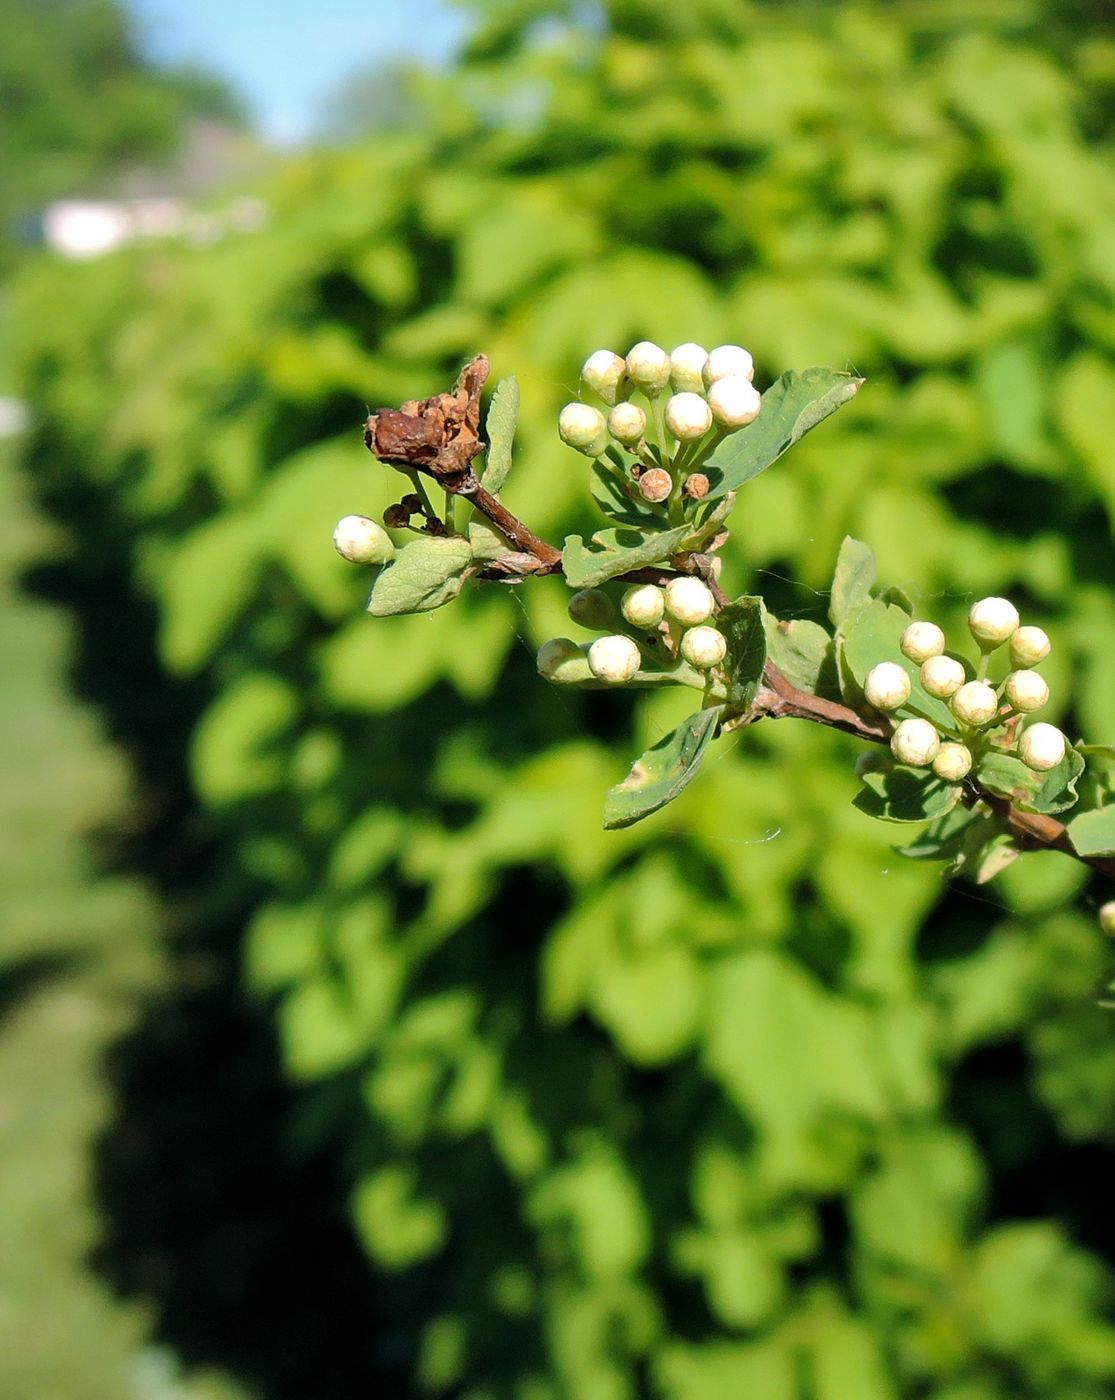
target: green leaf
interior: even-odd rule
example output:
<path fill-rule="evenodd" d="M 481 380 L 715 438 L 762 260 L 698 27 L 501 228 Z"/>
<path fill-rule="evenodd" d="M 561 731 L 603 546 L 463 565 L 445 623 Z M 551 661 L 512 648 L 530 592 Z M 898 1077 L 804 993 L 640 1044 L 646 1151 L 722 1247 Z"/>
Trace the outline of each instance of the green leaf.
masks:
<path fill-rule="evenodd" d="M 834 626 L 840 626 L 850 614 L 868 602 L 877 577 L 875 555 L 868 545 L 847 536 L 843 540 L 837 561 L 830 595 L 829 616 Z"/>
<path fill-rule="evenodd" d="M 696 774 L 705 750 L 714 734 L 724 706 L 717 706 L 697 711 L 640 757 L 624 782 L 611 789 L 605 798 L 604 829 L 615 829 L 629 826 L 663 807 L 679 795 Z"/>
<path fill-rule="evenodd" d="M 1110 762 L 1115 762 L 1115 745 L 1103 744 L 1087 744 L 1079 742 L 1073 747 L 1086 758 L 1091 757 Z"/>
<path fill-rule="evenodd" d="M 894 822 L 924 821 L 939 817 L 954 807 L 960 795 L 960 785 L 945 782 L 928 769 L 919 769 L 898 765 L 891 769 L 864 774 L 862 789 L 852 801 L 858 809 L 873 817 Z"/>
<path fill-rule="evenodd" d="M 468 527 L 468 541 L 472 556 L 475 560 L 484 561 L 494 560 L 514 551 L 514 547 L 503 534 L 485 520 L 471 520 Z"/>
<path fill-rule="evenodd" d="M 481 485 L 494 494 L 498 494 L 504 484 L 511 469 L 513 441 L 519 415 L 520 397 L 518 380 L 512 375 L 501 380 L 494 391 L 487 416 L 486 429 L 489 444 L 485 468 L 481 477 Z"/>
<path fill-rule="evenodd" d="M 619 470 L 597 460 L 592 463 L 590 482 L 590 492 L 598 507 L 607 518 L 617 523 L 643 531 L 665 530 L 667 525 L 666 515 L 661 508 L 655 508 L 640 499 L 633 498 L 626 490 Z"/>
<path fill-rule="evenodd" d="M 761 411 L 753 423 L 730 434 L 715 448 L 706 461 L 704 470 L 710 481 L 709 500 L 737 488 L 770 466 L 792 445 L 855 395 L 863 381 L 849 374 L 825 368 L 813 368 L 800 373 L 793 371 L 786 372 L 763 394 Z"/>
<path fill-rule="evenodd" d="M 839 695 L 833 638 L 820 624 L 807 619 L 779 620 L 764 609 L 763 616 L 768 656 L 790 683 L 803 691 L 836 699 Z"/>
<path fill-rule="evenodd" d="M 989 820 L 986 814 L 962 806 L 956 805 L 925 828 L 910 844 L 894 848 L 898 853 L 915 860 L 943 860 L 954 861 L 960 856 L 972 828 L 978 824 Z"/>
<path fill-rule="evenodd" d="M 471 570 L 473 554 L 469 541 L 458 537 L 432 537 L 416 538 L 399 552 L 393 562 L 382 569 L 374 584 L 367 606 L 368 613 L 378 617 L 427 611 L 440 607 L 457 597 Z"/>
<path fill-rule="evenodd" d="M 1081 857 L 1115 855 L 1115 804 L 1078 814 L 1066 826 L 1074 849 Z"/>
<path fill-rule="evenodd" d="M 991 751 L 980 760 L 975 773 L 976 782 L 989 790 L 1011 799 L 1021 810 L 1049 814 L 1061 812 L 1073 806 L 1077 799 L 1076 783 L 1084 770 L 1084 760 L 1076 750 L 1069 748 L 1060 764 L 1044 774 L 1035 772 L 1013 755 Z"/>
<path fill-rule="evenodd" d="M 763 606 L 760 597 L 745 596 L 738 599 L 723 609 L 716 618 L 717 626 L 727 639 L 728 649 L 726 665 L 729 679 L 729 702 L 733 708 L 744 710 L 751 704 L 761 680 L 766 659 L 766 641 L 763 620 Z"/>
<path fill-rule="evenodd" d="M 909 615 L 892 604 L 873 599 L 852 613 L 844 620 L 838 635 L 841 656 L 858 692 L 852 699 L 862 702 L 862 689 L 867 673 L 879 662 L 890 661 L 903 667 L 911 678 L 911 697 L 900 711 L 900 715 L 916 713 L 947 732 L 955 732 L 956 719 L 945 702 L 930 695 L 921 684 L 920 668 L 901 653 L 898 641 L 909 622 Z"/>
<path fill-rule="evenodd" d="M 599 531 L 592 539 L 600 546 L 596 549 L 586 548 L 580 535 L 567 537 L 563 553 L 563 568 L 567 584 L 574 588 L 595 586 L 629 571 L 668 560 L 690 532 L 691 526 L 685 525 L 647 537 L 642 531 L 625 529 Z"/>

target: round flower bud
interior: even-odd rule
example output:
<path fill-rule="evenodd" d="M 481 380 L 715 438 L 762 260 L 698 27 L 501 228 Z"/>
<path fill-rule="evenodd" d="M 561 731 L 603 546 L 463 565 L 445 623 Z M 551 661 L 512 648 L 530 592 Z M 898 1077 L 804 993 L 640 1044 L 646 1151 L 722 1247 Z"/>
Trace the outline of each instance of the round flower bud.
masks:
<path fill-rule="evenodd" d="M 601 588 L 586 588 L 572 594 L 567 605 L 570 618 L 579 625 L 592 630 L 603 630 L 615 624 L 615 609 L 611 598 Z"/>
<path fill-rule="evenodd" d="M 876 709 L 886 712 L 896 710 L 909 699 L 912 687 L 910 677 L 903 667 L 894 662 L 881 662 L 871 668 L 865 679 L 864 689 L 867 702 Z"/>
<path fill-rule="evenodd" d="M 607 424 L 610 435 L 624 445 L 636 445 L 645 434 L 647 422 L 645 411 L 634 403 L 624 402 L 613 407 L 608 415 Z"/>
<path fill-rule="evenodd" d="M 944 652 L 945 638 L 943 631 L 934 623 L 923 621 L 913 621 L 903 632 L 900 641 L 900 648 L 904 655 L 919 664 Z"/>
<path fill-rule="evenodd" d="M 994 689 L 982 681 L 970 681 L 960 687 L 952 697 L 950 703 L 952 711 L 964 724 L 975 727 L 986 725 L 997 716 L 999 709 L 999 699 Z"/>
<path fill-rule="evenodd" d="M 1027 625 L 1019 627 L 1010 637 L 1010 654 L 1012 662 L 1015 666 L 1024 667 L 1034 666 L 1047 657 L 1051 650 L 1051 642 L 1044 630 L 1036 626 Z"/>
<path fill-rule="evenodd" d="M 1005 697 L 1014 708 L 1023 713 L 1031 713 L 1043 707 L 1047 702 L 1050 694 L 1048 685 L 1042 676 L 1034 670 L 1023 669 L 1011 672 L 1006 679 L 1004 687 Z"/>
<path fill-rule="evenodd" d="M 624 593 L 621 603 L 621 610 L 624 617 L 631 625 L 642 628 L 656 627 L 664 616 L 665 600 L 662 590 L 654 584 L 633 585 Z"/>
<path fill-rule="evenodd" d="M 626 368 L 629 379 L 648 396 L 654 396 L 669 384 L 671 369 L 671 359 L 665 350 L 650 341 L 641 341 L 630 350 L 626 358 Z"/>
<path fill-rule="evenodd" d="M 714 612 L 714 597 L 703 580 L 690 576 L 672 578 L 665 587 L 665 608 L 671 617 L 684 624 L 691 626 L 705 622 Z"/>
<path fill-rule="evenodd" d="M 761 407 L 761 397 L 749 379 L 739 376 L 726 376 L 713 382 L 708 391 L 708 401 L 713 417 L 724 427 L 734 429 L 751 424 L 759 414 Z"/>
<path fill-rule="evenodd" d="M 712 411 L 707 401 L 699 393 L 683 392 L 674 395 L 668 400 L 665 411 L 666 424 L 675 437 L 682 441 L 687 441 L 702 437 L 712 425 Z"/>
<path fill-rule="evenodd" d="M 686 631 L 681 638 L 680 648 L 683 658 L 698 670 L 708 670 L 723 661 L 727 650 L 727 640 L 714 626 L 700 625 Z"/>
<path fill-rule="evenodd" d="M 704 388 L 704 371 L 708 358 L 708 352 L 696 343 L 689 342 L 675 348 L 670 357 L 671 365 L 671 380 L 675 390 L 701 393 Z"/>
<path fill-rule="evenodd" d="M 1042 722 L 1037 722 L 1028 727 L 1020 736 L 1018 747 L 1021 760 L 1034 771 L 1045 772 L 1057 767 L 1064 757 L 1066 750 L 1066 740 L 1064 734 L 1055 726 Z"/>
<path fill-rule="evenodd" d="M 573 683 L 586 680 L 591 676 L 584 651 L 571 639 L 560 637 L 549 640 L 539 648 L 536 659 L 537 670 L 542 677 L 555 683 Z"/>
<path fill-rule="evenodd" d="M 668 471 L 661 468 L 650 468 L 639 477 L 638 484 L 639 492 L 646 501 L 657 504 L 667 500 L 673 488 L 673 480 Z"/>
<path fill-rule="evenodd" d="M 559 435 L 566 444 L 582 452 L 596 444 L 605 431 L 605 420 L 603 414 L 593 406 L 579 402 L 566 404 L 559 416 Z"/>
<path fill-rule="evenodd" d="M 920 672 L 921 683 L 927 692 L 937 698 L 946 699 L 956 693 L 965 682 L 966 673 L 962 664 L 954 658 L 944 655 L 930 657 L 922 664 Z"/>
<path fill-rule="evenodd" d="M 729 376 L 752 380 L 754 375 L 754 364 L 750 352 L 737 345 L 723 345 L 711 350 L 705 368 L 706 383 L 710 384 Z"/>
<path fill-rule="evenodd" d="M 390 562 L 395 554 L 395 547 L 389 535 L 378 523 L 359 515 L 347 515 L 338 522 L 333 532 L 333 542 L 339 554 L 351 562 L 362 564 L 382 565 Z"/>
<path fill-rule="evenodd" d="M 942 744 L 932 764 L 934 772 L 941 778 L 951 782 L 959 782 L 970 772 L 973 762 L 972 753 L 965 745 L 951 742 Z"/>
<path fill-rule="evenodd" d="M 1115 899 L 1104 903 L 1098 911 L 1099 920 L 1102 931 L 1109 936 L 1115 937 Z"/>
<path fill-rule="evenodd" d="M 592 353 L 585 362 L 581 372 L 582 382 L 609 404 L 615 404 L 619 386 L 627 368 L 622 357 L 607 349 L 601 349 Z"/>
<path fill-rule="evenodd" d="M 700 473 L 691 473 L 686 479 L 683 485 L 682 493 L 686 498 L 694 500 L 702 500 L 707 496 L 710 489 L 710 483 L 707 475 Z"/>
<path fill-rule="evenodd" d="M 637 646 L 630 638 L 622 635 L 612 635 L 599 638 L 592 643 L 588 652 L 589 669 L 596 678 L 612 684 L 621 684 L 631 679 L 638 670 L 641 663 L 641 655 Z"/>
<path fill-rule="evenodd" d="M 972 634 L 984 649 L 992 649 L 1008 639 L 1019 626 L 1019 614 L 1014 605 L 1007 599 L 998 597 L 988 597 L 975 602 L 969 611 L 968 624 Z"/>
<path fill-rule="evenodd" d="M 914 718 L 900 721 L 891 738 L 891 750 L 897 760 L 901 763 L 917 767 L 929 766 L 937 756 L 941 746 L 938 733 L 931 723 L 921 718 Z"/>

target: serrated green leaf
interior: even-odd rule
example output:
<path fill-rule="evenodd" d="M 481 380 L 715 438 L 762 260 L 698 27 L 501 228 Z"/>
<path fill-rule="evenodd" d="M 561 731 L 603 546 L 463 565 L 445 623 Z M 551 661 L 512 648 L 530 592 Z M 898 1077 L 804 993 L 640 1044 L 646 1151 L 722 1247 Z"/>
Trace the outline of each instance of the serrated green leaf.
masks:
<path fill-rule="evenodd" d="M 936 819 L 922 831 L 914 841 L 907 845 L 894 848 L 898 853 L 915 860 L 937 860 L 956 861 L 962 854 L 965 844 L 974 826 L 992 820 L 986 812 L 981 812 L 955 804 L 945 815 Z"/>
<path fill-rule="evenodd" d="M 1067 823 L 1067 830 L 1074 849 L 1081 857 L 1115 855 L 1115 804 L 1081 813 Z"/>
<path fill-rule="evenodd" d="M 872 589 L 876 583 L 877 571 L 874 553 L 867 545 L 847 535 L 843 540 L 837 560 L 830 596 L 829 616 L 834 626 L 840 626 L 850 614 L 870 601 Z"/>
<path fill-rule="evenodd" d="M 855 395 L 864 380 L 849 374 L 819 367 L 800 372 L 790 371 L 784 374 L 763 394 L 761 411 L 753 423 L 730 434 L 715 448 L 706 461 L 704 471 L 710 482 L 709 499 L 715 499 L 740 486 L 770 466 L 792 445 Z"/>
<path fill-rule="evenodd" d="M 729 702 L 733 708 L 744 711 L 751 703 L 761 680 L 766 659 L 766 641 L 763 620 L 763 607 L 761 598 L 748 596 L 739 598 L 720 611 L 716 619 L 717 626 L 727 639 L 728 645 L 726 664 L 729 681 Z"/>
<path fill-rule="evenodd" d="M 911 696 L 898 715 L 918 714 L 946 732 L 955 732 L 956 719 L 945 702 L 930 695 L 921 684 L 919 667 L 900 652 L 899 640 L 909 621 L 909 615 L 893 605 L 874 598 L 851 613 L 844 621 L 837 635 L 844 666 L 854 683 L 855 694 L 848 699 L 861 704 L 863 685 L 867 674 L 878 662 L 889 661 L 904 667 L 911 679 Z"/>
<path fill-rule="evenodd" d="M 712 738 L 723 710 L 723 705 L 697 711 L 640 757 L 624 782 L 611 789 L 605 798 L 604 829 L 615 829 L 629 826 L 663 807 L 675 798 L 695 776 L 704 752 Z"/>
<path fill-rule="evenodd" d="M 925 821 L 940 817 L 955 807 L 960 795 L 960 787 L 940 779 L 930 770 L 898 765 L 891 769 L 864 774 L 862 789 L 853 800 L 855 806 L 868 815 L 891 822 L 906 822 Z"/>
<path fill-rule="evenodd" d="M 563 551 L 563 569 L 567 583 L 574 588 L 595 586 L 629 571 L 669 560 L 690 532 L 690 527 L 686 525 L 648 536 L 642 531 L 627 529 L 599 531 L 592 539 L 599 544 L 596 549 L 586 548 L 580 535 L 568 536 Z"/>
<path fill-rule="evenodd" d="M 764 624 L 768 656 L 790 683 L 805 692 L 839 699 L 839 688 L 836 674 L 833 638 L 820 624 L 807 619 L 779 620 L 764 609 Z"/>
<path fill-rule="evenodd" d="M 367 606 L 368 613 L 379 617 L 428 611 L 439 607 L 457 597 L 471 570 L 473 556 L 469 541 L 458 537 L 432 537 L 416 538 L 399 552 L 393 562 L 381 570 L 374 584 Z"/>
<path fill-rule="evenodd" d="M 489 443 L 485 468 L 481 477 L 481 486 L 496 495 L 505 483 L 512 464 L 513 441 L 519 415 L 520 395 L 518 382 L 515 376 L 510 375 L 500 381 L 496 387 L 489 408 L 486 424 L 486 430 Z"/>
<path fill-rule="evenodd" d="M 1022 810 L 1052 815 L 1072 807 L 1077 800 L 1076 782 L 1084 771 L 1084 760 L 1076 750 L 1069 748 L 1061 763 L 1046 773 L 1035 772 L 1013 755 L 999 752 L 988 753 L 980 760 L 975 773 L 976 782 L 989 790 L 1011 799 Z"/>
<path fill-rule="evenodd" d="M 644 532 L 665 530 L 668 522 L 664 511 L 630 495 L 625 488 L 619 469 L 604 464 L 597 460 L 592 463 L 590 482 L 590 492 L 597 506 L 606 517 L 618 524 L 634 528 Z"/>

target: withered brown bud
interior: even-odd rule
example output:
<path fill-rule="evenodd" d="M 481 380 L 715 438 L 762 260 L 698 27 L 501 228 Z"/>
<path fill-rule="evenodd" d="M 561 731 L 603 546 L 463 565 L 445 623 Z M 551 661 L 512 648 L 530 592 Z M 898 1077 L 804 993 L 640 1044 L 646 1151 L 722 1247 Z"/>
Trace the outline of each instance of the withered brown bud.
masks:
<path fill-rule="evenodd" d="M 391 528 L 404 528 L 408 526 L 412 512 L 402 503 L 389 506 L 383 513 L 383 520 L 385 525 Z"/>
<path fill-rule="evenodd" d="M 639 490 L 644 499 L 652 503 L 659 503 L 665 501 L 671 493 L 673 486 L 673 482 L 669 473 L 661 468 L 651 468 L 642 474 L 639 480 Z"/>
<path fill-rule="evenodd" d="M 694 500 L 701 500 L 709 493 L 710 485 L 708 477 L 702 473 L 693 473 L 686 478 L 683 487 L 683 495 Z"/>

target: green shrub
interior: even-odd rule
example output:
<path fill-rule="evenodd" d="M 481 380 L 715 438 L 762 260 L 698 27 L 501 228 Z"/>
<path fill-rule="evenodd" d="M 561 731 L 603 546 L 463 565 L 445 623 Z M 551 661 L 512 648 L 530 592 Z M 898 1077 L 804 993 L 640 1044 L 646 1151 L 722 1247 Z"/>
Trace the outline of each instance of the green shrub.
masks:
<path fill-rule="evenodd" d="M 1104 968 L 1093 919 L 1072 906 L 1086 873 L 1055 856 L 1027 856 L 1001 878 L 1010 905 L 943 888 L 935 868 L 895 859 L 878 825 L 852 808 L 851 742 L 807 726 L 765 726 L 716 759 L 666 812 L 624 832 L 600 831 L 599 794 L 688 709 L 686 698 L 556 695 L 534 677 L 534 647 L 567 626 L 561 582 L 475 591 L 446 611 L 368 622 L 359 578 L 328 545 L 333 521 L 353 509 L 378 518 L 391 487 L 359 441 L 365 410 L 438 391 L 477 348 L 522 382 L 523 410 L 510 498 L 549 539 L 583 526 L 584 465 L 553 430 L 586 349 L 638 339 L 746 342 L 765 382 L 787 366 L 830 363 L 869 376 L 857 401 L 752 486 L 724 573 L 786 612 L 822 615 L 838 542 L 849 531 L 875 545 L 881 572 L 939 623 L 957 625 L 972 595 L 1006 591 L 1057 639 L 1053 671 L 1089 738 L 1111 740 L 1115 615 L 1110 569 L 1115 413 L 1115 175 L 1097 134 L 1110 107 L 1115 45 L 1087 30 L 1067 38 L 1011 7 L 961 22 L 925 8 L 611 3 L 606 26 L 576 24 L 572 5 L 493 6 L 456 73 L 434 87 L 425 131 L 291 163 L 265 232 L 202 251 L 158 247 L 86 268 L 42 266 L 25 277 L 18 304 L 24 383 L 40 414 L 28 464 L 58 509 L 83 501 L 87 566 L 127 557 L 137 590 L 157 604 L 167 680 L 210 697 L 192 741 L 194 786 L 245 898 L 265 889 L 244 941 L 248 984 L 273 1006 L 309 1130 L 343 1136 L 355 1227 L 374 1267 L 400 1279 L 399 1326 L 413 1342 L 416 1392 L 491 1397 L 931 1396 L 938 1400 L 1108 1395 L 1115 1372 L 1105 1200 L 1078 1187 L 1080 1147 L 1112 1141 L 1115 1036 L 1087 993 Z"/>

